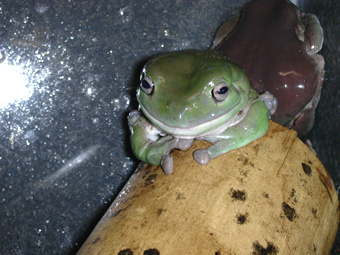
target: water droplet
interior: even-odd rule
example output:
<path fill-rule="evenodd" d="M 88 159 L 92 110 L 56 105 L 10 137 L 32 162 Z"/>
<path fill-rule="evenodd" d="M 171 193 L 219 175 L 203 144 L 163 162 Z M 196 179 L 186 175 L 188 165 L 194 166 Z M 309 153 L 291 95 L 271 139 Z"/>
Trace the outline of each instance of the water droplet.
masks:
<path fill-rule="evenodd" d="M 42 3 L 37 3 L 35 6 L 35 10 L 39 13 L 41 14 L 46 12 L 49 8 L 50 7 Z"/>
<path fill-rule="evenodd" d="M 122 21 L 125 25 L 125 23 L 129 23 L 133 18 L 134 15 L 131 9 L 127 6 L 125 7 L 120 9 L 119 12 L 120 15 L 122 19 Z"/>
<path fill-rule="evenodd" d="M 36 141 L 36 136 L 33 130 L 28 130 L 25 134 L 25 138 L 29 141 L 26 142 L 31 143 L 32 143 Z"/>

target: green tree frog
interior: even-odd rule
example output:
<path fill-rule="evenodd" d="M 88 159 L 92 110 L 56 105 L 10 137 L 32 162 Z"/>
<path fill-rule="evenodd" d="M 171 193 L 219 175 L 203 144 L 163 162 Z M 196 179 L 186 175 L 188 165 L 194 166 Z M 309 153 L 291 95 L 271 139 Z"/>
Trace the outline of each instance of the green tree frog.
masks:
<path fill-rule="evenodd" d="M 264 135 L 268 127 L 269 112 L 274 113 L 276 106 L 276 100 L 269 92 L 259 96 L 253 87 L 251 87 L 244 71 L 235 64 L 231 62 L 222 54 L 212 51 L 185 50 L 156 56 L 146 63 L 141 74 L 140 85 L 137 91 L 137 99 L 139 103 L 139 111 L 135 110 L 129 113 L 128 120 L 131 136 L 132 149 L 137 158 L 150 164 L 161 165 L 165 174 L 171 174 L 173 170 L 173 160 L 170 153 L 172 149 L 188 149 L 192 144 L 194 139 L 209 141 L 212 145 L 204 149 L 196 150 L 193 155 L 194 159 L 200 164 L 205 165 L 212 159 L 231 150 L 239 148 Z"/>

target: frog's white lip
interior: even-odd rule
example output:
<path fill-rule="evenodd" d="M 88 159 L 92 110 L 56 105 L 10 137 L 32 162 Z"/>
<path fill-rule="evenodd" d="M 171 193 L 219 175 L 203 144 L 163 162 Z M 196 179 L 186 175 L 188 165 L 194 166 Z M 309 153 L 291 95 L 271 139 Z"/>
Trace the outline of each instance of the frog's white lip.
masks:
<path fill-rule="evenodd" d="M 244 118 L 248 111 L 248 110 L 254 101 L 250 101 L 245 107 L 240 114 L 237 114 L 238 109 L 235 113 L 232 110 L 217 118 L 205 123 L 191 127 L 185 128 L 170 126 L 165 124 L 157 119 L 148 112 L 144 107 L 140 106 L 144 114 L 151 123 L 166 133 L 178 138 L 187 139 L 192 139 L 202 137 L 206 137 L 218 134 L 222 132 L 228 128 L 228 127 L 233 126 L 240 122 Z M 210 128 L 214 126 L 216 128 Z M 238 107 L 232 108 L 234 109 Z"/>

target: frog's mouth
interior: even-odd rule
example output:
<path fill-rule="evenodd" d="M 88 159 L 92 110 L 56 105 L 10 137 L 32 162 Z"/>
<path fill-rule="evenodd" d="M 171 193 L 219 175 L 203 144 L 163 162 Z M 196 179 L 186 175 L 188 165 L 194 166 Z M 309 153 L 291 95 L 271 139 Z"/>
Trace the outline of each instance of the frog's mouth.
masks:
<path fill-rule="evenodd" d="M 171 126 L 164 123 L 160 121 L 146 110 L 144 107 L 140 106 L 142 111 L 145 116 L 152 124 L 165 133 L 173 136 L 177 138 L 186 139 L 191 139 L 203 137 L 208 137 L 215 136 L 221 133 L 227 129 L 227 128 L 235 125 L 242 121 L 247 114 L 250 107 L 257 100 L 251 101 L 239 112 L 237 107 L 226 113 L 216 118 L 204 123 L 190 127 L 181 127 Z"/>

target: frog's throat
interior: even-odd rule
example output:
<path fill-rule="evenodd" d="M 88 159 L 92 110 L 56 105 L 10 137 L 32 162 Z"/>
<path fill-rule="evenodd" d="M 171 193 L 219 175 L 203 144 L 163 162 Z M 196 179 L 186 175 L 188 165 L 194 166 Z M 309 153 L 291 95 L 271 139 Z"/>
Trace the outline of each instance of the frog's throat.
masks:
<path fill-rule="evenodd" d="M 220 134 L 228 128 L 237 124 L 242 121 L 247 114 L 249 109 L 254 102 L 259 99 L 254 100 L 249 100 L 246 106 L 238 113 L 234 114 L 230 117 L 231 112 L 230 111 L 223 115 L 211 121 L 202 124 L 187 128 L 176 127 L 167 125 L 157 119 L 148 112 L 145 108 L 141 107 L 144 114 L 149 121 L 158 128 L 166 133 L 171 135 L 177 138 L 186 139 L 191 139 L 207 137 L 213 137 Z M 216 127 L 211 129 L 211 126 Z M 222 122 L 222 124 L 218 124 Z"/>

